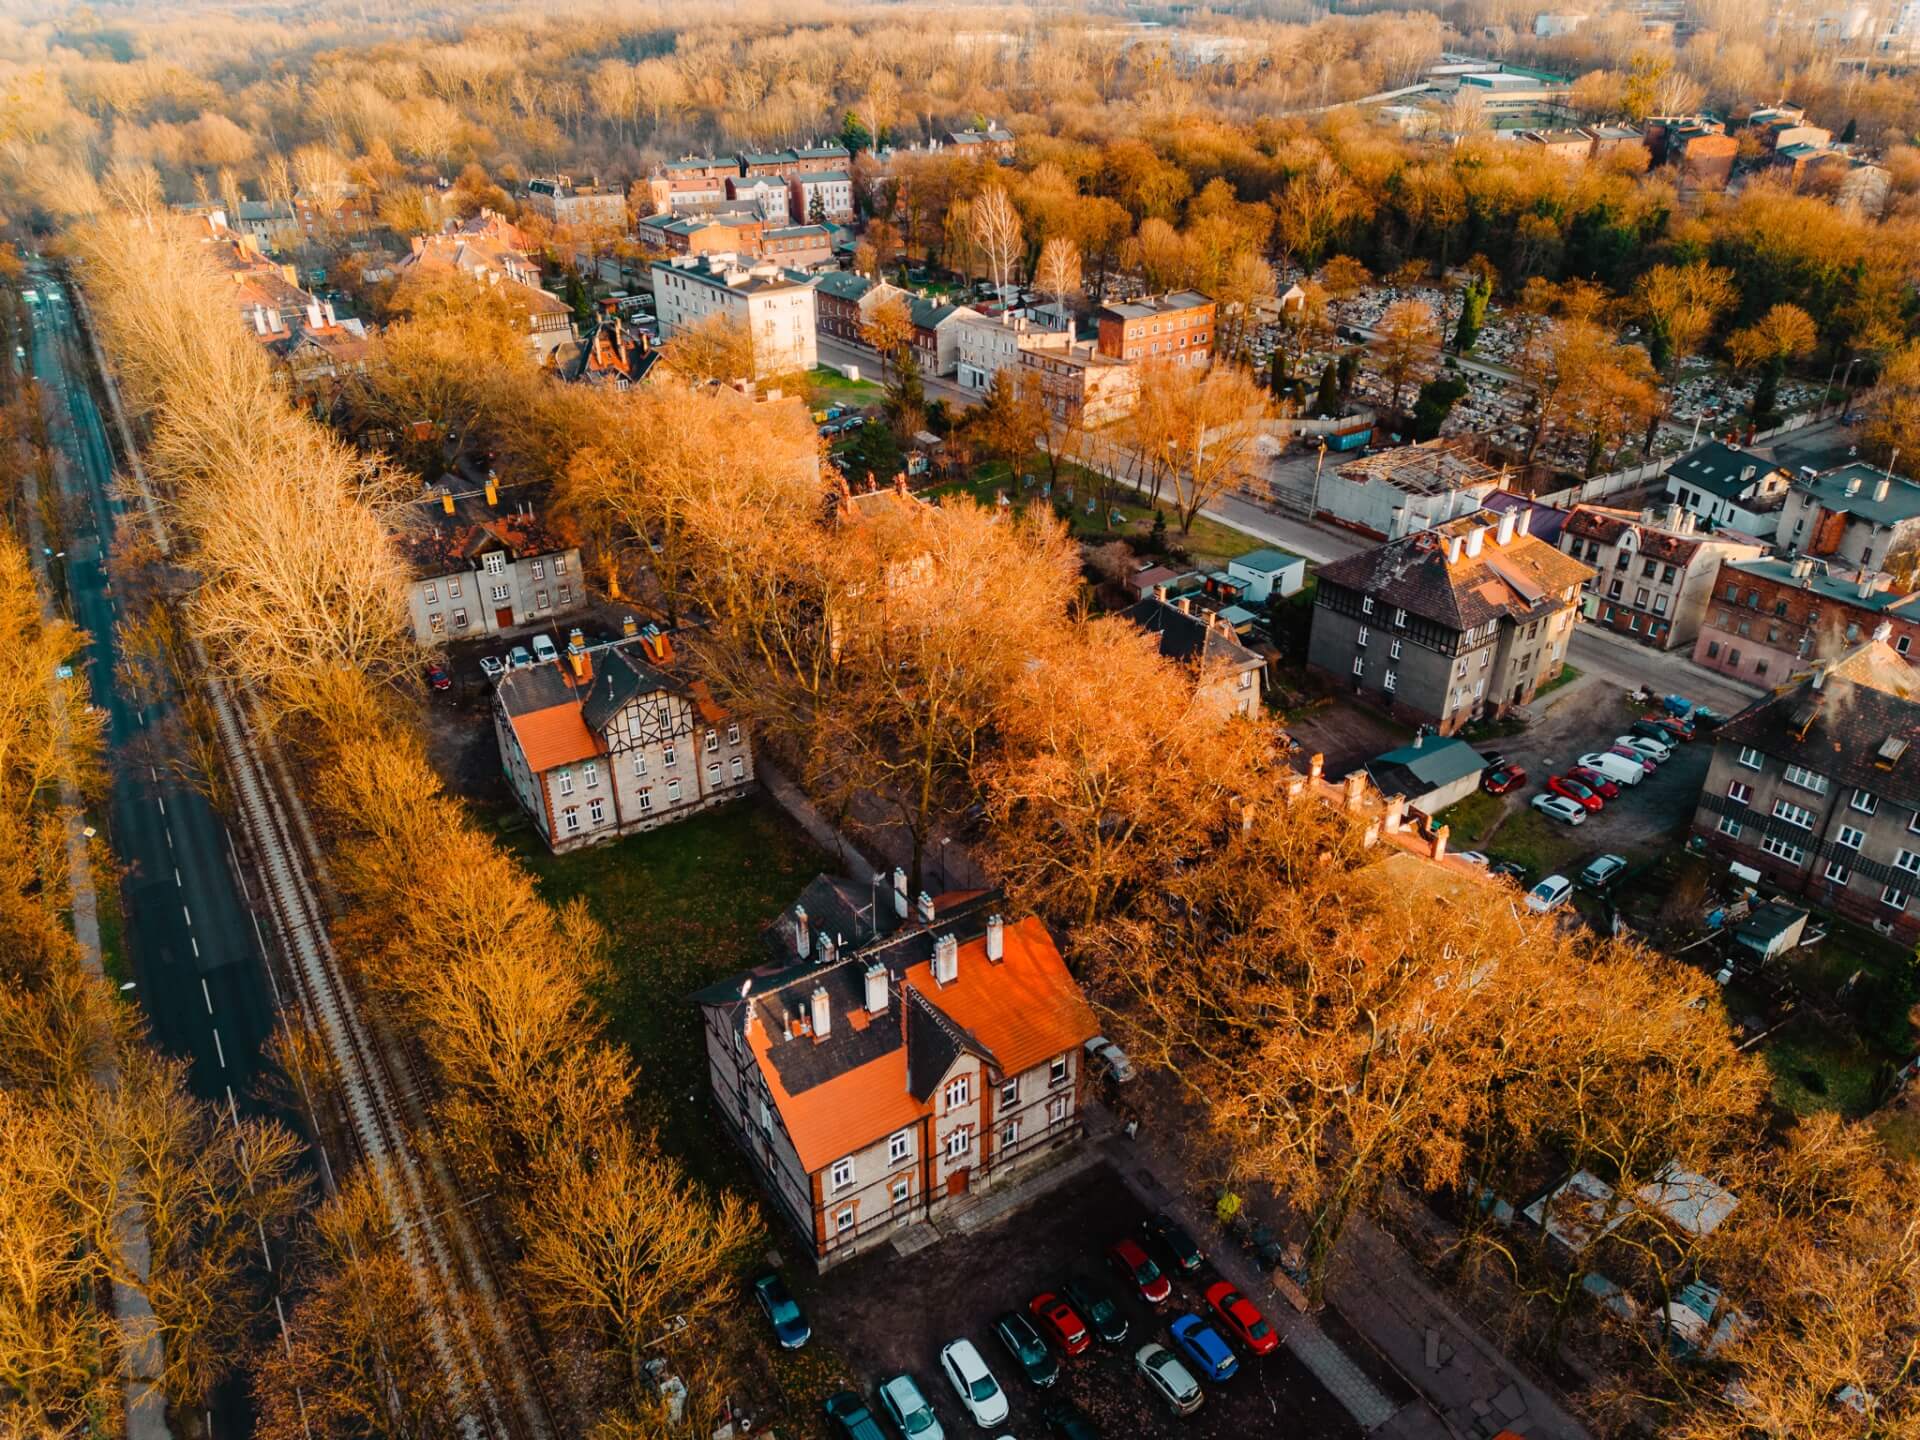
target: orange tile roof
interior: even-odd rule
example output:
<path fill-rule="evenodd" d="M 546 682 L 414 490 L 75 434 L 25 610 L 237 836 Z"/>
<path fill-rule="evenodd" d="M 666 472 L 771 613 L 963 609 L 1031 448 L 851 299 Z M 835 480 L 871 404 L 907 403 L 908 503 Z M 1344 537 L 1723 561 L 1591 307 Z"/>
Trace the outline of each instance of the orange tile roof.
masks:
<path fill-rule="evenodd" d="M 764 1025 L 755 1024 L 749 1040 L 776 1107 L 792 1139 L 802 1166 L 811 1173 L 925 1117 L 930 1108 L 915 1100 L 907 1085 L 907 1050 L 901 1045 L 869 1063 L 813 1086 L 796 1096 L 787 1093 L 768 1057 L 769 1042 Z"/>
<path fill-rule="evenodd" d="M 603 752 L 596 736 L 586 727 L 578 702 L 570 701 L 542 709 L 509 716 L 516 738 L 531 770 L 537 775 L 558 766 L 589 758 Z"/>
<path fill-rule="evenodd" d="M 930 961 L 908 968 L 904 980 L 923 993 L 957 1024 L 968 1030 L 1001 1061 L 1005 1074 L 1015 1074 L 1078 1046 L 1099 1032 L 1099 1025 L 1042 922 L 1035 916 L 1004 927 L 1002 961 L 995 965 L 987 960 L 984 937 L 960 945 L 958 979 L 944 988 L 933 981 Z"/>

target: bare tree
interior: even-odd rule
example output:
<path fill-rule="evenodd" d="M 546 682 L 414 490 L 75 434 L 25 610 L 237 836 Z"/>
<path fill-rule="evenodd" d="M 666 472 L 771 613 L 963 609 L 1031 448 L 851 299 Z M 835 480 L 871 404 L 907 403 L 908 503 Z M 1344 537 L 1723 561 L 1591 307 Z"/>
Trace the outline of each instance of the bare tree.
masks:
<path fill-rule="evenodd" d="M 973 242 L 997 291 L 1004 297 L 1014 277 L 1014 268 L 1022 252 L 1022 224 L 1011 196 L 1004 186 L 993 184 L 982 191 L 973 202 L 970 214 L 970 229 Z"/>

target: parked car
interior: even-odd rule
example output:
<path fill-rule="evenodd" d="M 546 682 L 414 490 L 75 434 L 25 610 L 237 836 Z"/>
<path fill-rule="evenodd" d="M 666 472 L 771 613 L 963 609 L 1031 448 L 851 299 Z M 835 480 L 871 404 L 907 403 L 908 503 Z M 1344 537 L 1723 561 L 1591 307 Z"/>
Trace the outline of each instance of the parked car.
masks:
<path fill-rule="evenodd" d="M 1644 777 L 1646 770 L 1644 761 L 1638 757 L 1628 757 L 1608 750 L 1587 753 L 1579 757 L 1580 765 L 1605 776 L 1617 785 L 1636 786 Z"/>
<path fill-rule="evenodd" d="M 509 651 L 507 659 L 508 669 L 518 670 L 531 668 L 534 662 L 531 654 L 525 647 L 516 645 Z"/>
<path fill-rule="evenodd" d="M 452 676 L 444 664 L 434 663 L 429 665 L 426 670 L 426 681 L 434 691 L 446 691 L 452 687 Z"/>
<path fill-rule="evenodd" d="M 1229 1331 L 1254 1355 L 1269 1354 L 1278 1344 L 1278 1336 L 1255 1305 L 1226 1281 L 1217 1281 L 1204 1292 L 1207 1302 Z"/>
<path fill-rule="evenodd" d="M 551 636 L 543 633 L 531 637 L 531 644 L 536 663 L 557 663 L 559 653 L 555 642 Z"/>
<path fill-rule="evenodd" d="M 1679 721 L 1663 716 L 1643 716 L 1628 727 L 1632 733 L 1664 743 L 1676 745 L 1690 741 L 1693 737 L 1693 732 Z"/>
<path fill-rule="evenodd" d="M 1199 1383 L 1175 1355 L 1159 1343 L 1148 1343 L 1135 1352 L 1135 1366 L 1156 1392 L 1180 1415 L 1191 1414 L 1202 1406 L 1203 1396 Z"/>
<path fill-rule="evenodd" d="M 1584 888 L 1604 894 L 1627 869 L 1627 862 L 1623 856 L 1607 853 L 1596 857 L 1580 872 L 1579 883 Z"/>
<path fill-rule="evenodd" d="M 926 1398 L 911 1375 L 903 1373 L 883 1383 L 878 1392 L 881 1405 L 896 1428 L 911 1440 L 944 1440 L 944 1431 Z"/>
<path fill-rule="evenodd" d="M 1114 1271 L 1150 1305 L 1161 1305 L 1171 1297 L 1171 1284 L 1137 1240 L 1124 1238 L 1108 1248 L 1108 1260 Z"/>
<path fill-rule="evenodd" d="M 1622 745 L 1659 764 L 1665 763 L 1673 755 L 1673 746 L 1660 738 L 1634 733 L 1627 735 L 1616 737 L 1616 744 Z"/>
<path fill-rule="evenodd" d="M 1141 1228 L 1143 1236 L 1161 1251 L 1175 1269 L 1187 1273 L 1196 1273 L 1202 1268 L 1205 1258 L 1204 1253 L 1183 1226 L 1164 1211 L 1142 1222 Z"/>
<path fill-rule="evenodd" d="M 835 1432 L 845 1440 L 887 1440 L 861 1396 L 849 1389 L 832 1394 L 824 1403 L 824 1410 Z"/>
<path fill-rule="evenodd" d="M 1238 1361 L 1224 1339 L 1198 1315 L 1188 1314 L 1175 1319 L 1170 1327 L 1170 1336 L 1201 1376 L 1217 1384 L 1229 1379 L 1238 1371 Z"/>
<path fill-rule="evenodd" d="M 1083 1353 L 1091 1343 L 1087 1326 L 1068 1301 L 1055 1292 L 1047 1291 L 1035 1297 L 1028 1305 L 1029 1313 L 1064 1354 L 1070 1357 Z"/>
<path fill-rule="evenodd" d="M 1497 795 L 1504 794 L 1527 783 L 1527 773 L 1519 767 L 1503 767 L 1484 772 L 1481 781 L 1482 788 L 1489 794 Z"/>
<path fill-rule="evenodd" d="M 1492 770 L 1512 768 L 1504 752 L 1495 751 L 1491 752 L 1479 752 L 1485 769 Z"/>
<path fill-rule="evenodd" d="M 1096 1075 L 1103 1074 L 1110 1076 L 1115 1082 L 1123 1084 L 1132 1081 L 1137 1074 L 1125 1053 L 1115 1044 L 1103 1036 L 1096 1036 L 1085 1042 L 1084 1049 Z"/>
<path fill-rule="evenodd" d="M 754 1295 L 767 1317 L 781 1346 L 787 1349 L 803 1348 L 811 1337 L 810 1327 L 797 1303 L 792 1297 L 780 1275 L 772 1270 L 761 1273 L 753 1282 Z"/>
<path fill-rule="evenodd" d="M 1123 1344 L 1128 1333 L 1128 1322 L 1115 1301 L 1098 1282 L 1086 1276 L 1077 1275 L 1068 1279 L 1062 1287 L 1071 1304 L 1086 1321 L 1095 1336 L 1105 1344 Z"/>
<path fill-rule="evenodd" d="M 998 1425 L 1007 1419 L 1010 1407 L 1005 1394 L 970 1340 L 963 1338 L 949 1343 L 940 1352 L 941 1366 L 960 1400 L 975 1423 L 983 1428 Z"/>
<path fill-rule="evenodd" d="M 1577 780 L 1564 776 L 1552 776 L 1545 783 L 1546 790 L 1551 794 L 1563 797 L 1590 811 L 1599 811 L 1603 806 L 1603 801 L 1597 793 Z"/>
<path fill-rule="evenodd" d="M 1084 1411 L 1070 1401 L 1062 1399 L 1049 1404 L 1043 1412 L 1042 1418 L 1048 1427 L 1049 1433 L 1061 1440 L 1101 1440 L 1100 1433 Z"/>
<path fill-rule="evenodd" d="M 1648 754 L 1632 746 L 1617 741 L 1607 753 L 1623 758 L 1641 765 L 1643 774 L 1653 773 L 1657 768 L 1657 762 Z"/>
<path fill-rule="evenodd" d="M 496 679 L 505 672 L 505 663 L 500 657 L 488 655 L 481 658 L 479 664 L 484 676 L 490 679 Z"/>
<path fill-rule="evenodd" d="M 1044 1388 L 1054 1384 L 1060 1373 L 1059 1360 L 1047 1346 L 1031 1320 L 1026 1315 L 1016 1311 L 1008 1311 L 999 1316 L 993 1324 L 994 1335 L 1014 1360 L 1029 1384 Z"/>
<path fill-rule="evenodd" d="M 1532 867 L 1518 861 L 1506 859 L 1496 859 L 1489 864 L 1488 869 L 1490 875 L 1508 877 L 1524 881 L 1533 873 Z"/>
<path fill-rule="evenodd" d="M 1538 914 L 1546 914 L 1565 904 L 1572 893 L 1573 886 L 1565 877 L 1555 874 L 1544 878 L 1528 892 L 1525 903 L 1529 910 Z"/>
<path fill-rule="evenodd" d="M 1485 852 L 1475 851 L 1455 851 L 1450 853 L 1457 859 L 1473 865 L 1484 867 L 1490 865 L 1490 858 Z"/>
<path fill-rule="evenodd" d="M 1584 823 L 1587 811 L 1576 802 L 1557 795 L 1544 794 L 1534 798 L 1532 806 L 1549 817 L 1576 826 Z"/>
<path fill-rule="evenodd" d="M 1569 778 L 1578 781 L 1597 794 L 1604 800 L 1611 800 L 1618 797 L 1619 791 L 1618 784 L 1598 770 L 1584 765 L 1570 766 L 1566 773 Z"/>

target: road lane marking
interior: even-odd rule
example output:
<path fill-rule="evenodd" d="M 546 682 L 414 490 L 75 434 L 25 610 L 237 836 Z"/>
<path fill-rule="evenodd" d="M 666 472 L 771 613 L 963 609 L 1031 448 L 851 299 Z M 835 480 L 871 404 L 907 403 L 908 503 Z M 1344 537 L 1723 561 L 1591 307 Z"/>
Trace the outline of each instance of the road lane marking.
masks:
<path fill-rule="evenodd" d="M 198 958 L 200 953 L 197 942 L 197 937 L 190 936 L 190 944 L 192 945 L 194 957 Z"/>
<path fill-rule="evenodd" d="M 156 796 L 156 803 L 162 815 L 166 815 L 164 800 L 164 796 Z"/>
<path fill-rule="evenodd" d="M 204 976 L 200 978 L 200 984 L 203 992 L 203 996 L 209 1016 L 213 1013 L 213 1008 L 211 1003 L 210 992 Z"/>
<path fill-rule="evenodd" d="M 151 763 L 149 767 L 150 775 L 150 779 L 157 784 L 157 770 Z"/>
<path fill-rule="evenodd" d="M 192 919 L 190 911 L 187 907 L 183 905 L 183 915 L 185 916 L 187 925 L 191 927 L 192 923 Z"/>
<path fill-rule="evenodd" d="M 171 833 L 170 826 L 165 828 L 166 839 L 170 849 L 174 848 L 174 839 Z"/>
<path fill-rule="evenodd" d="M 174 872 L 177 888 L 182 888 L 182 882 L 179 868 L 175 865 Z"/>
<path fill-rule="evenodd" d="M 224 1056 L 224 1049 L 218 1029 L 214 1027 L 212 1034 L 215 1042 L 218 1059 L 222 1069 L 226 1068 L 226 1062 Z"/>

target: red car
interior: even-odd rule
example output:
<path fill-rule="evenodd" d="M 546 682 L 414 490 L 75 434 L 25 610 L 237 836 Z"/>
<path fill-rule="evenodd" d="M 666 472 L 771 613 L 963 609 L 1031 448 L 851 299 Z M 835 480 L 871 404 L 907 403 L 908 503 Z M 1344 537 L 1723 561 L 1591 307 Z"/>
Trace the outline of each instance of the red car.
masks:
<path fill-rule="evenodd" d="M 1619 792 L 1617 784 L 1607 778 L 1598 771 L 1586 766 L 1573 766 L 1566 772 L 1569 778 L 1577 780 L 1607 800 L 1615 799 Z"/>
<path fill-rule="evenodd" d="M 1489 794 L 1498 795 L 1504 794 L 1526 783 L 1527 779 L 1526 771 L 1518 767 L 1504 766 L 1490 769 L 1484 773 L 1481 784 L 1483 789 Z"/>
<path fill-rule="evenodd" d="M 1153 1306 L 1166 1302 L 1171 1296 L 1170 1282 L 1138 1242 L 1129 1238 L 1121 1240 L 1109 1248 L 1108 1257 L 1116 1272 L 1135 1288 L 1142 1299 Z"/>
<path fill-rule="evenodd" d="M 1265 1355 L 1278 1345 L 1277 1335 L 1254 1304 L 1236 1290 L 1228 1281 L 1218 1281 L 1204 1292 L 1208 1303 L 1226 1327 L 1255 1355 Z"/>
<path fill-rule="evenodd" d="M 452 678 L 446 667 L 437 663 L 428 665 L 426 672 L 426 680 L 432 689 L 438 691 L 444 691 L 450 688 L 452 684 Z"/>
<path fill-rule="evenodd" d="M 1677 742 L 1689 742 L 1695 738 L 1696 731 L 1693 726 L 1678 718 L 1667 714 L 1648 714 L 1641 717 L 1643 722 L 1657 726 L 1674 737 Z"/>
<path fill-rule="evenodd" d="M 1594 791 L 1577 780 L 1562 776 L 1554 776 L 1547 781 L 1545 787 L 1551 793 L 1572 800 L 1588 811 L 1598 811 L 1603 808 L 1603 800 Z"/>
<path fill-rule="evenodd" d="M 1029 1311 L 1067 1356 L 1075 1356 L 1085 1351 L 1091 1342 L 1086 1326 L 1077 1313 L 1065 1299 L 1053 1292 L 1043 1292 L 1030 1302 Z"/>

